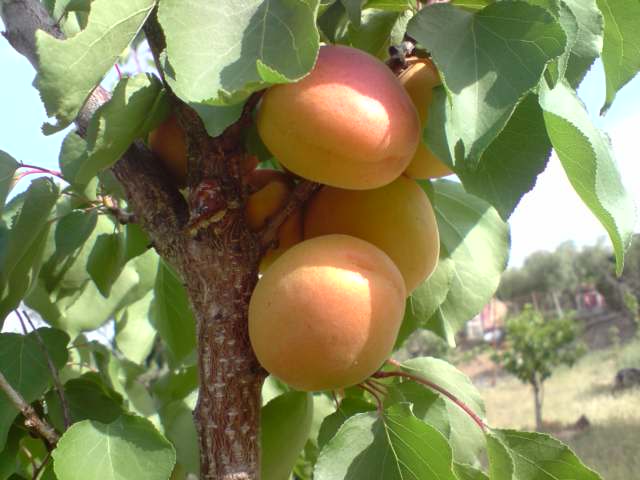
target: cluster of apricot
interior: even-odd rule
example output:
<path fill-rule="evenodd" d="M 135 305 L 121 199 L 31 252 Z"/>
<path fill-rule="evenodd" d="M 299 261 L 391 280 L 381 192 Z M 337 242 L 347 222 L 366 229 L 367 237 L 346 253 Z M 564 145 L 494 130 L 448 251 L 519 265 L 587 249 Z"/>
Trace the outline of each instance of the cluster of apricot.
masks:
<path fill-rule="evenodd" d="M 267 253 L 259 266 L 262 273 L 249 304 L 249 336 L 256 356 L 265 369 L 296 389 L 311 391 L 341 388 L 358 384 L 375 372 L 390 355 L 403 319 L 406 297 L 435 270 L 439 254 L 439 237 L 435 216 L 428 198 L 415 179 L 432 178 L 451 173 L 420 140 L 434 86 L 440 83 L 437 71 L 429 59 L 416 60 L 397 77 L 384 63 L 360 50 L 342 46 L 322 46 L 314 70 L 299 82 L 274 86 L 266 91 L 258 107 L 257 128 L 262 141 L 288 172 L 257 169 L 246 176 L 252 194 L 245 208 L 249 228 L 259 230 L 272 215 L 283 207 L 294 186 L 293 175 L 323 184 L 301 211 L 293 212 L 278 230 L 278 246 Z"/>

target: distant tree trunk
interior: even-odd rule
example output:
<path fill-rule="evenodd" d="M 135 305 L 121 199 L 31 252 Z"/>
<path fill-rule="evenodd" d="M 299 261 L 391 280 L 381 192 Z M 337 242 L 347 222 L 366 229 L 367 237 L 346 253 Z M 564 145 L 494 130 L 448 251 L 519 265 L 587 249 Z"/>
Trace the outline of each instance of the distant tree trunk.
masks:
<path fill-rule="evenodd" d="M 536 375 L 534 375 L 530 383 L 531 383 L 533 389 L 534 397 L 535 421 L 535 425 L 536 431 L 541 431 L 543 426 L 542 421 L 542 398 L 541 383 L 538 379 Z"/>
<path fill-rule="evenodd" d="M 558 293 L 555 291 L 551 291 L 551 293 L 555 308 L 557 317 L 560 318 L 564 316 L 564 313 L 560 303 Z"/>

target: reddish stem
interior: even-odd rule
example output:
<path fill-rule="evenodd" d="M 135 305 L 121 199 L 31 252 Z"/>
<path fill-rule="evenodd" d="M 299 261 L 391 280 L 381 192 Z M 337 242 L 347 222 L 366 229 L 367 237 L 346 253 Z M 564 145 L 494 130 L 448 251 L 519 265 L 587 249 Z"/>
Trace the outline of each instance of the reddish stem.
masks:
<path fill-rule="evenodd" d="M 372 375 L 373 378 L 383 378 L 400 377 L 412 380 L 425 386 L 445 396 L 454 403 L 472 418 L 475 423 L 480 427 L 484 433 L 489 428 L 480 417 L 466 404 L 450 392 L 442 387 L 420 376 L 402 371 L 393 371 L 389 372 L 379 371 Z M 397 362 L 389 361 L 388 363 L 397 367 L 401 365 Z"/>
<path fill-rule="evenodd" d="M 379 396 L 378 392 L 370 387 L 368 383 L 364 382 L 357 385 L 360 388 L 371 394 L 374 398 L 377 404 L 377 409 L 380 415 L 382 415 L 383 411 L 383 403 L 380 397 Z"/>
<path fill-rule="evenodd" d="M 114 66 L 117 72 L 118 78 L 120 81 L 122 78 L 122 74 L 119 65 L 116 63 Z"/>
<path fill-rule="evenodd" d="M 25 168 L 30 169 L 25 172 L 24 171 L 22 176 L 32 174 L 47 174 L 55 176 L 61 179 L 66 181 L 60 171 L 52 170 L 46 168 L 28 164 L 20 163 L 20 168 Z"/>

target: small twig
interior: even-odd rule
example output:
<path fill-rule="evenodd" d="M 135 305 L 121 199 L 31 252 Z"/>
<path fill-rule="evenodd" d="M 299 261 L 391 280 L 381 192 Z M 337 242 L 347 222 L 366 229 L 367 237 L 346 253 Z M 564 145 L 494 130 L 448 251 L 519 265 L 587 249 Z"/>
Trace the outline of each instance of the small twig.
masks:
<path fill-rule="evenodd" d="M 280 227 L 291 214 L 298 208 L 302 207 L 307 200 L 321 187 L 321 184 L 308 181 L 301 181 L 291 193 L 285 206 L 267 221 L 267 223 L 259 233 L 261 247 L 265 251 L 272 246 L 277 237 L 277 233 Z"/>
<path fill-rule="evenodd" d="M 37 468 L 34 468 L 34 471 L 32 476 L 32 480 L 37 480 L 39 475 L 44 469 L 49 461 L 51 457 L 51 453 L 50 450 Z"/>
<path fill-rule="evenodd" d="M 134 213 L 125 211 L 120 208 L 116 207 L 106 206 L 105 208 L 106 212 L 113 216 L 120 224 L 125 225 L 132 223 L 137 223 L 137 217 Z"/>
<path fill-rule="evenodd" d="M 26 402 L 20 393 L 15 390 L 9 383 L 3 374 L 0 371 L 0 388 L 7 396 L 11 402 L 22 414 L 25 418 L 25 424 L 28 428 L 32 428 L 51 445 L 55 445 L 59 441 L 59 436 L 55 430 L 44 420 L 39 417 L 31 405 Z"/>
<path fill-rule="evenodd" d="M 402 371 L 393 371 L 389 372 L 379 371 L 372 375 L 373 378 L 382 378 L 401 377 L 412 380 L 425 386 L 445 396 L 454 403 L 472 418 L 475 423 L 484 431 L 485 431 L 489 428 L 481 418 L 466 404 L 450 392 L 442 387 L 420 376 Z M 399 363 L 394 360 L 389 360 L 387 363 L 396 367 L 402 367 Z"/>
<path fill-rule="evenodd" d="M 60 171 L 48 169 L 46 168 L 20 162 L 19 168 L 25 168 L 32 169 L 24 173 L 26 174 L 39 173 L 52 175 L 66 181 L 64 177 Z"/>
<path fill-rule="evenodd" d="M 64 390 L 57 370 L 43 340 L 27 312 L 23 310 L 22 314 L 24 315 L 32 329 L 33 332 L 45 357 L 52 376 L 54 387 L 59 397 L 63 414 L 64 424 L 65 431 L 71 426 L 71 418 L 67 401 L 64 395 Z M 16 314 L 21 317 L 20 312 L 16 309 Z"/>
<path fill-rule="evenodd" d="M 387 395 L 387 391 L 385 386 L 381 383 L 374 379 L 368 379 L 366 382 L 371 388 L 375 390 L 383 396 L 383 397 Z"/>
<path fill-rule="evenodd" d="M 21 449 L 22 451 L 25 455 L 31 464 L 34 470 L 34 472 L 37 468 L 37 464 L 35 463 L 35 459 L 32 454 L 30 450 L 23 445 L 22 444 Z"/>
<path fill-rule="evenodd" d="M 373 396 L 377 404 L 377 409 L 379 414 L 382 415 L 384 409 L 383 408 L 383 403 L 377 391 L 371 388 L 367 382 L 364 382 L 357 385 L 360 388 L 364 390 Z"/>

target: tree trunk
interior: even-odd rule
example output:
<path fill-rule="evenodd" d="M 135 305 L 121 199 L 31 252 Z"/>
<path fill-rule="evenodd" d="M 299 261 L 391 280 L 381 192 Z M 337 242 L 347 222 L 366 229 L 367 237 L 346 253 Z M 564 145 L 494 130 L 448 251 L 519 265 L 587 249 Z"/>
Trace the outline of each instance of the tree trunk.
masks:
<path fill-rule="evenodd" d="M 542 431 L 543 426 L 542 417 L 542 398 L 541 385 L 535 375 L 531 382 L 532 387 L 534 396 L 535 423 L 536 431 Z"/>
<path fill-rule="evenodd" d="M 556 311 L 557 318 L 561 318 L 565 315 L 561 306 L 558 294 L 556 291 L 552 291 L 551 293 Z"/>

